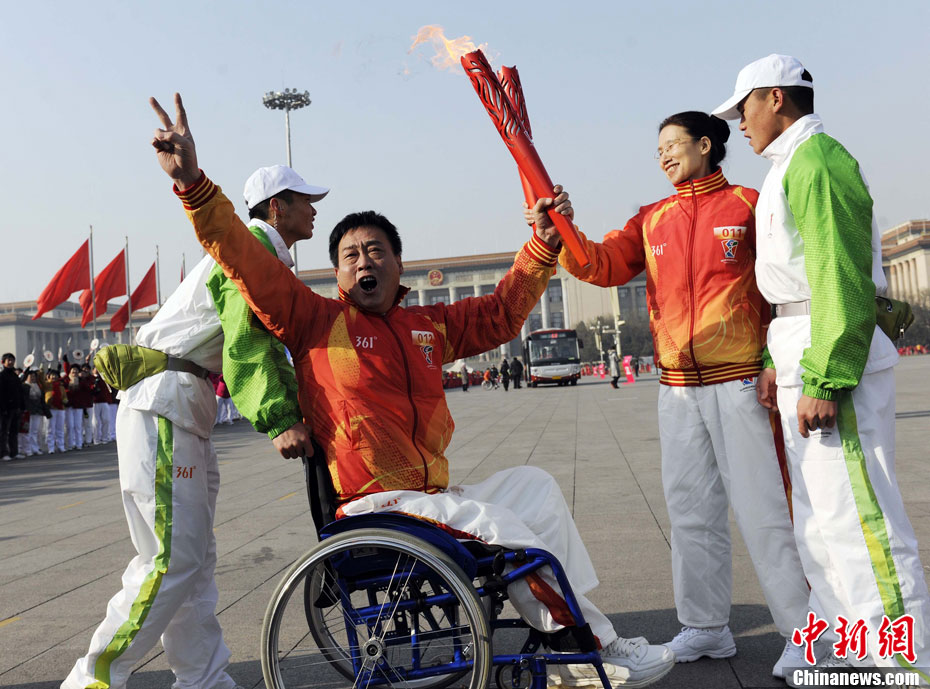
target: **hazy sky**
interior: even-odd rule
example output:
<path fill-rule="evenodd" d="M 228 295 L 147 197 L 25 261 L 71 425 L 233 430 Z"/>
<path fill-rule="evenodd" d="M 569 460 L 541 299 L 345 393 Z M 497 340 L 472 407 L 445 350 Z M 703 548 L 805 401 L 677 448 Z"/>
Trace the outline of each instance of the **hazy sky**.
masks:
<path fill-rule="evenodd" d="M 827 127 L 859 160 L 870 180 L 881 229 L 913 218 L 930 216 L 930 96 L 928 90 L 930 4 L 926 0 L 821 2 L 530 2 L 275 2 L 134 2 L 57 2 L 5 3 L 0 28 L 0 126 L 4 139 L 0 180 L 5 218 L 0 301 L 33 299 L 94 227 L 96 270 L 106 265 L 129 238 L 133 287 L 154 259 L 155 245 L 160 245 L 163 296 L 177 286 L 182 251 L 190 267 L 202 253 L 148 142 L 157 122 L 146 101 L 152 94 L 168 105 L 175 90 L 182 92 L 204 171 L 243 209 L 243 181 L 256 167 L 285 162 L 284 114 L 263 108 L 262 93 L 291 86 L 311 92 L 312 106 L 292 114 L 293 165 L 310 183 L 333 187 L 330 196 L 318 205 L 315 238 L 300 244 L 300 268 L 326 268 L 328 231 L 345 213 L 372 208 L 385 214 L 400 228 L 408 259 L 515 250 L 528 235 L 520 210 L 522 194 L 515 166 L 463 72 L 439 72 L 430 65 L 431 47 L 407 51 L 421 25 L 441 24 L 449 38 L 467 35 L 486 45 L 494 66 L 517 64 L 520 71 L 537 148 L 552 178 L 570 190 L 581 229 L 596 237 L 621 224 L 640 206 L 672 193 L 654 158 L 657 122 L 676 111 L 713 108 L 731 94 L 738 69 L 771 51 L 798 55 L 815 77 L 817 110 Z M 758 188 L 767 169 L 734 128 L 724 169 L 731 181 Z"/>

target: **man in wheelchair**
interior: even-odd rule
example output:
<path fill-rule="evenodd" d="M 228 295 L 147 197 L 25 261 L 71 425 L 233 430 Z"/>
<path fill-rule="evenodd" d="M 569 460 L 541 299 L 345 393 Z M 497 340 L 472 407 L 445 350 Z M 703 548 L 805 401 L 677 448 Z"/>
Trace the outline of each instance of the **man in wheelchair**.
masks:
<path fill-rule="evenodd" d="M 292 353 L 297 374 L 301 409 L 324 453 L 339 505 L 337 517 L 389 511 L 413 515 L 462 536 L 501 546 L 547 550 L 561 563 L 579 607 L 600 648 L 608 681 L 616 685 L 645 686 L 666 674 L 674 664 L 674 655 L 667 647 L 649 645 L 644 638 L 620 638 L 608 618 L 582 595 L 597 586 L 597 576 L 555 479 L 540 469 L 524 465 L 497 474 L 476 485 L 449 487 L 448 462 L 444 454 L 454 427 L 442 386 L 442 365 L 498 347 L 514 338 L 544 291 L 557 263 L 560 240 L 547 212 L 573 216 L 569 196 L 556 186 L 554 199 L 540 199 L 534 208 L 536 229 L 493 294 L 445 304 L 404 307 L 400 304 L 409 289 L 400 285 L 402 242 L 393 224 L 375 211 L 351 214 L 338 223 L 330 235 L 329 249 L 339 288 L 338 300 L 318 295 L 260 246 L 236 215 L 232 204 L 198 167 L 196 152 L 180 97 L 175 95 L 177 114 L 174 123 L 153 98 L 152 103 L 163 125 L 152 141 L 163 169 L 169 175 L 202 244 L 235 283 L 258 318 Z M 573 623 L 560 586 L 548 567 L 510 585 L 507 592 L 515 608 L 534 629 L 553 633 Z M 561 683 L 572 687 L 602 683 L 591 665 L 558 665 Z M 309 207 L 306 220 L 311 227 L 315 211 Z"/>

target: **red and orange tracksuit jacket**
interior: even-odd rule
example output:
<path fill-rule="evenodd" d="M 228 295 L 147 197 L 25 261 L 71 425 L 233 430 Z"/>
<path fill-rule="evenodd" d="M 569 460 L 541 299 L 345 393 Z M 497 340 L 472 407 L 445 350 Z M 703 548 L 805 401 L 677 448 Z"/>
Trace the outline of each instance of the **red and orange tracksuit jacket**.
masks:
<path fill-rule="evenodd" d="M 648 306 L 657 364 L 662 370 L 661 382 L 668 385 L 691 386 L 712 384 L 754 376 L 760 371 L 765 328 L 770 318 L 769 309 L 757 288 L 754 275 L 755 235 L 754 207 L 759 194 L 755 190 L 729 184 L 719 169 L 707 177 L 676 185 L 677 194 L 644 207 L 619 230 L 609 232 L 599 244 L 583 237 L 591 265 L 583 269 L 565 249 L 559 257 L 564 268 L 581 280 L 606 287 L 624 284 L 646 269 Z"/>
<path fill-rule="evenodd" d="M 391 310 L 382 315 L 361 310 L 340 292 L 340 299 L 323 298 L 308 288 L 252 235 L 236 215 L 232 203 L 204 175 L 193 187 L 178 193 L 201 242 L 239 288 L 250 307 L 270 331 L 285 344 L 293 356 L 298 381 L 300 408 L 317 441 L 326 449 L 329 470 L 340 499 L 346 501 L 367 494 L 399 489 L 435 492 L 449 486 L 448 462 L 444 454 L 454 428 L 442 385 L 442 364 L 492 349 L 513 339 L 544 291 L 557 263 L 557 254 L 534 236 L 517 254 L 514 265 L 491 295 L 431 306 L 400 307 L 399 303 L 408 290 L 402 287 Z"/>

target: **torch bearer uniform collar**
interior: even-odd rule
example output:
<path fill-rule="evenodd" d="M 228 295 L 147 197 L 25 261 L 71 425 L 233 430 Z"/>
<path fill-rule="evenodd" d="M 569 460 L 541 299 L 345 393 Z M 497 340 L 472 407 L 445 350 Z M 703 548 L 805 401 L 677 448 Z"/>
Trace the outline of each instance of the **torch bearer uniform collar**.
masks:
<path fill-rule="evenodd" d="M 705 177 L 680 183 L 675 185 L 676 191 L 680 197 L 687 198 L 713 192 L 726 186 L 728 183 L 719 166 L 715 171 Z"/>
<path fill-rule="evenodd" d="M 362 311 L 367 311 L 354 302 L 351 298 L 349 294 L 340 287 L 338 287 L 338 299 Z M 400 303 L 410 290 L 410 288 L 400 284 L 394 302 L 389 312 Z"/>

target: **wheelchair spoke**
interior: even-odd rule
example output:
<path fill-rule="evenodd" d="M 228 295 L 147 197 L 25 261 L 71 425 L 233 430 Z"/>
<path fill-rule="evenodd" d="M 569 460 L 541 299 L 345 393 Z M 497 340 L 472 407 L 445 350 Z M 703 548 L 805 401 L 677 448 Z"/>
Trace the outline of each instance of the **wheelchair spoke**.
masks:
<path fill-rule="evenodd" d="M 293 566 L 275 592 L 263 625 L 262 659 L 267 689 L 295 689 L 306 685 L 318 689 L 371 689 L 387 686 L 397 689 L 442 689 L 452 683 L 470 689 L 484 689 L 490 667 L 489 633 L 483 609 L 470 583 L 448 557 L 418 539 L 396 531 L 385 540 L 380 530 L 360 530 L 329 538 Z M 370 533 L 378 538 L 372 543 L 355 534 Z"/>

